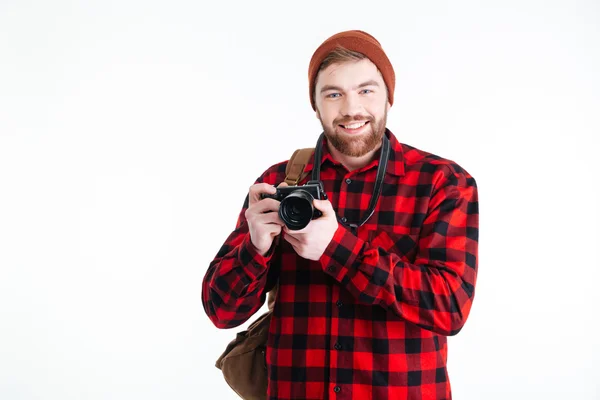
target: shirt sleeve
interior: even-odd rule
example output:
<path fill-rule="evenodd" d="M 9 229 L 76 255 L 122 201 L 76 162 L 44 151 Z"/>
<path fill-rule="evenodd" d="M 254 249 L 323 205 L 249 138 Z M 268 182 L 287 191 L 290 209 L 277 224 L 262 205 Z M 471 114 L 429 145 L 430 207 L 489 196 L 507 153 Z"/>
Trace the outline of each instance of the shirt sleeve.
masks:
<path fill-rule="evenodd" d="M 269 266 L 275 247 L 275 241 L 265 256 L 260 255 L 252 243 L 245 214 L 249 204 L 248 194 L 237 221 L 235 230 L 231 233 L 209 266 L 203 280 L 202 291 L 202 301 L 205 312 L 216 327 L 222 329 L 231 328 L 241 325 L 251 317 L 265 303 Z M 255 183 L 263 182 L 260 178 Z"/>
<path fill-rule="evenodd" d="M 474 296 L 478 264 L 478 195 L 476 181 L 464 169 L 462 173 L 449 172 L 432 191 L 427 212 L 418 241 L 418 251 L 414 263 L 407 263 L 398 256 L 357 237 L 340 225 L 320 260 L 323 269 L 362 302 L 387 308 L 406 320 L 438 334 L 448 336 L 457 334 L 462 328 L 469 314 Z"/>

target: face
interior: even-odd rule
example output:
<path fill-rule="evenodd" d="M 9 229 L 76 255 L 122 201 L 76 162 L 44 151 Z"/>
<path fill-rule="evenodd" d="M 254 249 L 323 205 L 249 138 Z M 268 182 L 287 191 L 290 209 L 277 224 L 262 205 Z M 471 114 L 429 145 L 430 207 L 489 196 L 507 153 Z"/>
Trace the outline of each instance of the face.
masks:
<path fill-rule="evenodd" d="M 386 87 L 383 79 L 376 66 L 367 58 L 359 61 L 345 62 L 341 64 L 332 64 L 317 74 L 315 86 L 315 103 L 317 110 L 316 114 L 322 125 L 325 134 L 328 140 L 340 153 L 352 157 L 360 157 L 375 149 L 380 143 L 385 132 L 387 115 L 390 105 L 387 99 Z"/>

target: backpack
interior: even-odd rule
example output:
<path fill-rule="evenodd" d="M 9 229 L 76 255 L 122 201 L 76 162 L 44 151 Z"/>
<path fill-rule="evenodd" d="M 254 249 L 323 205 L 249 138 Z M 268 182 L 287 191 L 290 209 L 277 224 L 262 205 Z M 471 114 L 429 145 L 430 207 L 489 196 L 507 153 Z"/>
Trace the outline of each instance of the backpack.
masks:
<path fill-rule="evenodd" d="M 237 333 L 235 338 L 229 343 L 224 351 L 216 361 L 215 366 L 222 371 L 225 380 L 232 389 L 244 400 L 266 400 L 268 380 L 267 372 L 266 349 L 270 323 L 278 288 L 278 283 L 268 293 L 267 303 L 269 310 L 259 317 L 243 331 Z M 314 151 L 314 148 L 304 148 L 295 150 L 286 167 L 286 177 L 284 181 L 291 186 L 296 185 L 309 173 L 303 172 Z"/>

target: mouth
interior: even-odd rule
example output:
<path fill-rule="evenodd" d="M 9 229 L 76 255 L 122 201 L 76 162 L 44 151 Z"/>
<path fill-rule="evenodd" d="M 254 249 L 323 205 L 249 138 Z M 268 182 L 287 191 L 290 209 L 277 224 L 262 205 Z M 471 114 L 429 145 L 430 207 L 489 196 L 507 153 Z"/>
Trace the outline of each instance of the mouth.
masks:
<path fill-rule="evenodd" d="M 354 134 L 362 132 L 366 127 L 369 123 L 369 121 L 362 121 L 358 122 L 354 122 L 346 124 L 339 124 L 338 126 L 345 132 L 350 134 Z"/>

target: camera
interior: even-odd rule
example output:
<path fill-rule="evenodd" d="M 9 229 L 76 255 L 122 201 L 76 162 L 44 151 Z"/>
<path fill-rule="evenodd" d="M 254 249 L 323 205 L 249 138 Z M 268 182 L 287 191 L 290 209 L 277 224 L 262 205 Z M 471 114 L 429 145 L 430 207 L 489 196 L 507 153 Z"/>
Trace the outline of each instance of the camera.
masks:
<path fill-rule="evenodd" d="M 311 220 L 322 216 L 322 213 L 313 206 L 313 200 L 316 199 L 320 200 L 328 198 L 321 181 L 308 181 L 305 185 L 295 186 L 286 186 L 276 188 L 277 192 L 273 195 L 269 194 L 261 194 L 261 198 L 271 198 L 280 201 L 279 216 L 290 230 L 300 230 L 304 228 L 309 224 Z"/>

